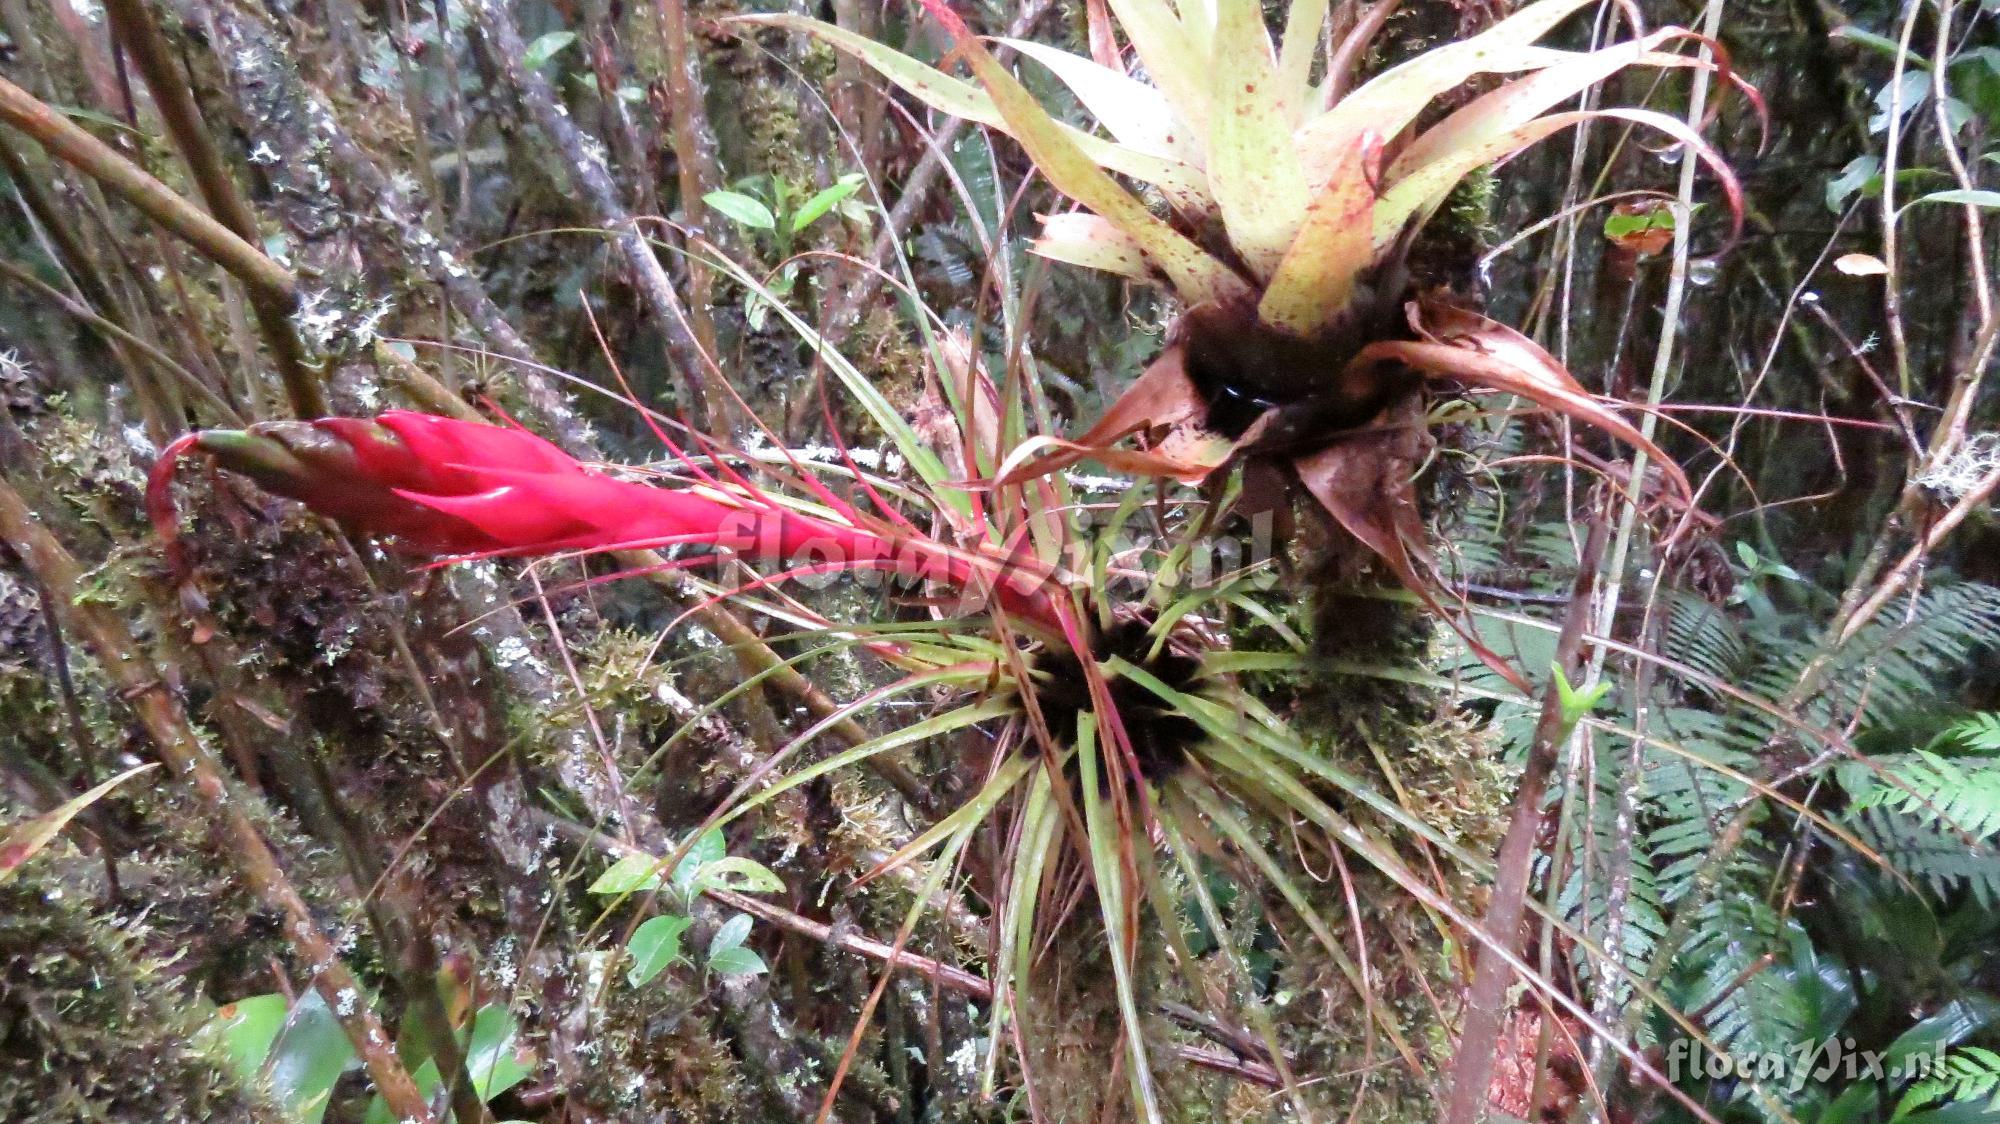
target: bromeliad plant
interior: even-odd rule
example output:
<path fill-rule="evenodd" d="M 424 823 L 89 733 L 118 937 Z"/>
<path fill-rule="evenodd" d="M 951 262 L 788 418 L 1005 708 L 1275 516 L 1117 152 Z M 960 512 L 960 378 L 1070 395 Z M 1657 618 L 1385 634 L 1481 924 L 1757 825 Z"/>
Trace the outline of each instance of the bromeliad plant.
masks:
<path fill-rule="evenodd" d="M 1356 68 L 1395 2 L 1378 3 L 1319 66 L 1326 0 L 1295 0 L 1275 44 L 1257 0 L 1111 0 L 1109 5 L 1146 78 L 1128 73 L 1108 20 L 1092 22 L 1093 59 L 1023 40 L 999 40 L 1054 74 L 1110 137 L 1060 123 L 942 2 L 923 0 L 975 77 L 971 83 L 835 25 L 791 14 L 742 17 L 745 22 L 807 32 L 864 62 L 925 105 L 1013 136 L 1048 181 L 1083 210 L 1044 216 L 1034 252 L 1062 262 L 1167 286 L 1184 308 L 1164 350 L 1132 388 L 1080 437 L 1034 439 L 1013 450 L 1001 480 L 1021 480 L 1090 457 L 1127 470 L 1201 482 L 1242 463 L 1261 503 L 1277 502 L 1269 484 L 1296 481 L 1410 587 L 1427 596 L 1434 583 L 1411 479 L 1427 448 L 1417 390 L 1425 376 L 1518 395 L 1648 452 L 1684 494 L 1685 478 L 1634 426 L 1584 388 L 1547 352 L 1510 328 L 1412 286 L 1406 260 L 1414 239 L 1462 179 L 1572 125 L 1607 117 L 1655 129 L 1710 164 L 1740 221 L 1737 183 L 1710 147 L 1682 121 L 1641 107 L 1551 111 L 1627 67 L 1724 67 L 1662 50 L 1702 36 L 1673 26 L 1586 53 L 1535 45 L 1589 0 L 1538 0 L 1474 37 L 1436 47 L 1355 87 Z M 1519 75 L 1420 129 L 1426 107 L 1480 75 Z M 1112 447 L 1137 433 L 1150 447 L 1142 452 Z"/>
<path fill-rule="evenodd" d="M 1144 1118 L 1158 1119 L 1154 1074 L 1158 1051 L 1146 989 L 1136 977 L 1138 948 L 1161 940 L 1185 975 L 1188 1001 L 1225 1010 L 1258 1031 L 1281 1082 L 1301 1097 L 1250 968 L 1227 942 L 1221 950 L 1227 988 L 1200 969 L 1181 932 L 1192 915 L 1217 934 L 1231 931 L 1221 906 L 1210 895 L 1204 863 L 1217 862 L 1271 886 L 1297 911 L 1325 955 L 1365 995 L 1364 971 L 1259 829 L 1259 816 L 1277 812 L 1383 870 L 1429 908 L 1470 924 L 1377 833 L 1357 826 L 1333 802 L 1366 809 L 1476 870 L 1482 864 L 1394 802 L 1312 751 L 1279 713 L 1234 678 L 1244 668 L 1272 672 L 1303 667 L 1302 641 L 1264 614 L 1293 650 L 1230 652 L 1217 622 L 1229 606 L 1261 612 L 1241 591 L 1240 576 L 1192 591 L 1152 576 L 1177 570 L 1172 558 L 1070 554 L 1063 521 L 1045 518 L 1066 503 L 1061 479 L 994 492 L 938 520 L 951 542 L 918 530 L 849 459 L 844 472 L 869 496 L 871 514 L 799 472 L 810 501 L 781 494 L 724 465 L 735 457 L 682 458 L 674 487 L 616 479 L 520 429 L 393 411 L 378 418 L 260 424 L 245 430 L 192 433 L 173 444 L 155 467 L 148 498 L 162 532 L 173 543 L 176 464 L 186 453 L 250 478 L 411 556 L 541 556 L 684 545 L 717 551 L 668 563 L 696 567 L 723 554 L 785 567 L 724 594 L 782 620 L 856 639 L 904 674 L 805 730 L 756 769 L 710 823 L 751 811 L 801 784 L 924 740 L 979 729 L 991 755 L 970 764 L 985 778 L 974 793 L 882 864 L 881 871 L 930 857 L 929 891 L 918 895 L 899 942 L 982 830 L 1009 842 L 990 899 L 994 903 L 992 1045 L 986 1064 L 990 1083 L 1004 1043 L 1014 1043 L 1025 1072 L 1033 1038 L 1042 958 L 1081 894 L 1093 894 L 1107 936 L 1115 999 L 1125 1027 L 1123 1072 Z M 778 579 L 851 568 L 880 569 L 972 596 L 956 612 L 991 609 L 992 628 L 941 613 L 936 626 L 826 620 L 777 593 Z M 797 767 L 788 762 L 837 724 L 894 701 L 944 691 L 959 701 L 917 722 Z M 1370 1008 L 1385 1041 L 1414 1068 L 1422 1046 L 1386 1004 Z M 1091 556 L 1078 574 L 1039 560 L 1045 550 L 1013 546 L 1024 527 L 1055 537 L 1058 557 Z M 1128 493 L 1103 532 L 1110 539 L 1145 506 L 1143 488 Z M 1144 578 L 1145 591 L 1125 602 L 1107 596 L 1119 579 Z M 964 423 L 940 443 L 980 460 Z M 976 372 L 969 399 L 995 401 L 996 390 Z"/>

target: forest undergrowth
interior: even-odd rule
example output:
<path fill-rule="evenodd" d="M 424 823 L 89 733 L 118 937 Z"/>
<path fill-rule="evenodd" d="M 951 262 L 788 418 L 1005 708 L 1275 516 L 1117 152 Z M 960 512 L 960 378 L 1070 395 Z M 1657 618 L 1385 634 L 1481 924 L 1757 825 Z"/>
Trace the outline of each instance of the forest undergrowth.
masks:
<path fill-rule="evenodd" d="M 2000 1119 L 2000 409 L 1993 387 L 2000 208 L 2000 9 L 1988 3 L 1101 0 L 897 4 L 560 0 L 0 0 L 0 1120 L 511 1121 L 1658 1121 L 1959 1124 Z"/>

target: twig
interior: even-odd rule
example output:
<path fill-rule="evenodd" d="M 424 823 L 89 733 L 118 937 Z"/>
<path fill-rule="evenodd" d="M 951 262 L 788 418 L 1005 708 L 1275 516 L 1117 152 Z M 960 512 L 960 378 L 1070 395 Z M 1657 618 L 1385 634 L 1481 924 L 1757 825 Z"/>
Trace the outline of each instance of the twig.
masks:
<path fill-rule="evenodd" d="M 700 55 L 689 51 L 692 38 L 685 0 L 655 0 L 654 6 L 661 24 L 671 144 L 676 157 L 680 210 L 696 230 L 705 227 L 707 187 L 716 181 L 711 132 L 705 109 L 706 91 L 700 69 Z M 696 341 L 707 354 L 716 354 L 716 336 L 710 311 L 714 281 L 707 264 L 699 253 L 686 256 L 690 294 L 691 327 Z"/>
<path fill-rule="evenodd" d="M 16 150 L 11 138 L 0 131 L 0 169 L 6 172 L 35 229 L 44 237 L 43 249 L 66 272 L 76 291 L 107 320 L 127 314 L 76 230 L 49 196 L 45 179 L 52 177 L 49 168 L 31 167 L 26 156 Z M 157 438 L 170 439 L 177 427 L 176 420 L 166 404 L 166 395 L 147 370 L 117 340 L 109 340 L 106 345 L 119 364 Z"/>
<path fill-rule="evenodd" d="M 1542 802 L 1557 765 L 1561 740 L 1568 731 L 1557 685 L 1553 681 L 1546 691 L 1527 761 L 1515 794 L 1513 814 L 1498 857 L 1495 883 L 1482 925 L 1488 937 L 1482 941 L 1467 998 L 1459 1043 L 1452 1064 L 1452 1088 L 1444 1119 L 1445 1124 L 1475 1124 L 1486 1106 L 1498 1041 L 1508 1007 L 1506 996 L 1514 971 L 1500 951 L 1518 946 L 1535 848 L 1542 821 Z M 1601 512 L 1592 519 L 1590 532 L 1579 557 L 1571 604 L 1556 645 L 1555 659 L 1565 674 L 1574 674 L 1610 526 Z"/>
<path fill-rule="evenodd" d="M 130 348 L 171 376 L 209 408 L 218 420 L 238 425 L 244 421 L 230 404 L 206 383 L 154 346 L 11 262 L 0 260 L 0 274 L 48 300 L 63 312 L 103 335 L 111 342 Z"/>
<path fill-rule="evenodd" d="M 720 904 L 740 911 L 839 949 L 885 962 L 891 966 L 907 969 L 945 987 L 981 999 L 991 999 L 991 983 L 977 975 L 906 950 L 896 951 L 887 943 L 812 920 L 764 900 L 729 890 L 712 888 L 703 890 L 704 895 Z"/>
<path fill-rule="evenodd" d="M 538 129 L 562 156 L 566 171 L 591 217 L 613 236 L 656 323 L 681 380 L 685 401 L 698 423 L 719 434 L 726 434 L 731 411 L 712 357 L 701 349 L 686 311 L 641 228 L 618 199 L 603 158 L 601 143 L 583 133 L 556 101 L 545 77 L 521 64 L 526 49 L 512 15 L 503 0 L 473 0 L 468 5 L 483 34 L 492 40 L 494 61 Z"/>
<path fill-rule="evenodd" d="M 1910 356 L 1902 309 L 1900 286 L 1898 222 L 1900 216 L 1896 201 L 1898 166 L 1905 113 L 1902 83 L 1918 18 L 1927 6 L 1919 0 L 1908 0 L 1887 89 L 1889 94 L 1884 154 L 1881 172 L 1880 210 L 1882 225 L 1882 259 L 1888 269 L 1884 282 L 1884 307 L 1897 378 L 1898 394 L 1906 399 L 1912 395 Z"/>
<path fill-rule="evenodd" d="M 172 775 L 181 779 L 227 837 L 222 849 L 246 885 L 285 919 L 285 932 L 312 972 L 314 985 L 342 1027 L 390 1109 L 397 1119 L 429 1123 L 434 1117 L 357 982 L 340 959 L 246 811 L 244 794 L 232 792 L 209 750 L 202 744 L 160 673 L 140 652 L 124 622 L 104 605 L 78 596 L 82 575 L 76 562 L 53 536 L 33 518 L 20 495 L 0 479 L 0 538 L 10 543 L 46 590 L 68 624 L 90 647 L 114 687 L 134 711 Z"/>
<path fill-rule="evenodd" d="M 0 121 L 25 133 L 55 157 L 89 175 L 266 298 L 289 309 L 295 301 L 297 281 L 289 271 L 102 142 L 15 84 L 0 78 Z"/>
<path fill-rule="evenodd" d="M 1903 590 L 1918 567 L 1945 537 L 2000 490 L 2000 468 L 1994 468 L 1968 491 L 1942 516 L 1932 523 L 1853 613 L 1835 639 L 1836 644 L 1844 644 L 1890 600 Z"/>
<path fill-rule="evenodd" d="M 225 227 L 252 246 L 259 240 L 256 219 L 230 175 L 183 74 L 174 63 L 157 18 L 146 7 L 144 0 L 106 0 L 106 13 L 117 38 L 138 67 L 162 119 L 211 212 Z M 289 291 L 276 300 L 271 292 L 252 287 L 251 301 L 261 332 L 270 349 L 294 414 L 305 419 L 325 415 L 328 408 L 317 377 L 305 364 L 303 347 L 289 317 L 292 301 Z"/>
<path fill-rule="evenodd" d="M 1941 148 L 1946 161 L 1962 190 L 1975 190 L 1977 186 L 1954 139 L 1955 130 L 1950 120 L 1950 100 L 1946 88 L 1954 4 L 1951 0 L 1941 0 L 1936 19 L 1936 38 L 1931 70 L 1932 84 L 1932 106 Z M 1967 204 L 1961 208 L 1966 228 L 1966 241 L 1975 297 L 1982 325 L 1992 320 L 1996 312 L 1986 259 L 1982 207 Z"/>
<path fill-rule="evenodd" d="M 404 190 L 342 126 L 332 101 L 312 88 L 297 71 L 289 44 L 260 8 L 237 4 L 206 4 L 199 0 L 173 0 L 184 18 L 201 23 L 209 31 L 217 59 L 240 104 L 263 108 L 248 114 L 244 125 L 255 140 L 278 158 L 264 170 L 283 189 L 324 195 L 315 185 L 340 184 L 348 215 L 369 215 L 378 221 L 363 225 L 356 234 L 373 236 L 369 260 L 424 278 L 441 291 L 450 307 L 470 320 L 487 347 L 515 361 L 508 368 L 530 408 L 560 441 L 572 444 L 584 431 L 568 400 L 543 377 L 534 351 L 493 300 L 463 252 L 432 232 L 431 225 L 445 230 L 448 220 L 434 210 L 444 204 Z M 452 52 L 442 52 L 449 71 Z M 435 222 L 427 225 L 425 215 L 435 214 Z"/>

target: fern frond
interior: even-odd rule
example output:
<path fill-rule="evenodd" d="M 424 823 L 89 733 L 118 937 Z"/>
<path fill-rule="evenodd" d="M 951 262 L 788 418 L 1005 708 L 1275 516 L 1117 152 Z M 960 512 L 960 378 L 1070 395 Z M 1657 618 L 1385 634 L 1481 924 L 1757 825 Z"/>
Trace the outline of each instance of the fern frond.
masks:
<path fill-rule="evenodd" d="M 1909 1118 L 1915 1110 L 1931 1107 L 1939 1103 L 1971 1106 L 1987 1099 L 1987 1113 L 2000 1112 L 2000 1053 L 1977 1046 L 1963 1046 L 1949 1054 L 1943 1059 L 1942 1072 L 1917 1083 L 1900 1099 L 1891 1118 L 1891 1124 Z"/>
<path fill-rule="evenodd" d="M 1871 784 L 1854 795 L 1853 808 L 1864 810 L 1876 807 L 1892 808 L 1924 825 L 1937 824 L 1981 842 L 2000 832 L 2000 760 L 1976 759 L 1966 762 L 1951 760 L 1925 749 L 1910 754 L 1878 759 L 1887 774 L 1870 776 Z"/>

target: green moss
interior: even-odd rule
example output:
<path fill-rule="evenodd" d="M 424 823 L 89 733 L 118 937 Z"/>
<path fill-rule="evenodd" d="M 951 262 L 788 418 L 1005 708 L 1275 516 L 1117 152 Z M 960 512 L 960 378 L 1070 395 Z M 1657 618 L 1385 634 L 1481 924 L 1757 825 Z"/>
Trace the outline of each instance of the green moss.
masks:
<path fill-rule="evenodd" d="M 19 1121 L 95 1120 L 200 1121 L 276 1121 L 282 1118 L 258 1093 L 244 1089 L 194 1037 L 202 1017 L 192 998 L 159 961 L 144 952 L 137 925 L 124 925 L 98 912 L 54 874 L 66 856 L 46 852 L 0 889 L 0 1119 Z"/>

